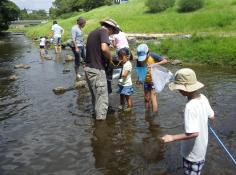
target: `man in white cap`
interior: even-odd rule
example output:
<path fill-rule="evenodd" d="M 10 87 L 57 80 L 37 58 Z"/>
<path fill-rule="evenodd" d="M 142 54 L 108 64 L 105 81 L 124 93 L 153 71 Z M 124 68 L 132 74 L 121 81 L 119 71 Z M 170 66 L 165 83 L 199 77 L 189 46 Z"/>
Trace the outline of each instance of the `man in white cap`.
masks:
<path fill-rule="evenodd" d="M 109 36 L 113 34 L 117 34 L 120 29 L 116 22 L 110 19 L 100 21 L 101 27 L 89 33 L 87 40 L 86 49 L 86 58 L 85 63 L 86 61 L 85 72 L 86 78 L 91 94 L 92 98 L 92 102 L 95 114 L 97 120 L 105 120 L 106 118 L 108 107 L 108 94 L 107 83 L 106 72 L 105 72 L 107 64 L 112 62 L 112 57 L 109 46 L 110 45 Z"/>
<path fill-rule="evenodd" d="M 214 112 L 211 107 L 207 98 L 202 94 L 200 94 L 198 90 L 205 86 L 197 80 L 195 72 L 191 69 L 187 68 L 184 68 L 177 71 L 175 75 L 174 82 L 170 83 L 169 86 L 170 90 L 178 90 L 182 95 L 187 97 L 188 101 L 185 107 L 184 117 L 185 133 L 174 135 L 166 135 L 162 137 L 163 142 L 166 143 L 174 141 L 183 140 L 181 146 L 181 154 L 183 157 L 183 164 L 184 174 L 189 175 L 200 175 L 203 166 L 205 161 L 205 157 L 208 143 L 208 118 L 214 119 Z"/>

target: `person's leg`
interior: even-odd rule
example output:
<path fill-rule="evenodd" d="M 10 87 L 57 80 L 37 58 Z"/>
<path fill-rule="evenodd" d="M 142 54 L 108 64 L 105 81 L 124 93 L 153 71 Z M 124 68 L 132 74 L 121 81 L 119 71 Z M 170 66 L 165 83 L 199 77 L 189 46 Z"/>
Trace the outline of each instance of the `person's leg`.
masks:
<path fill-rule="evenodd" d="M 158 105 L 157 98 L 157 94 L 154 88 L 153 90 L 152 88 L 151 92 L 151 96 L 152 108 L 153 112 L 158 112 Z"/>
<path fill-rule="evenodd" d="M 96 102 L 95 95 L 95 88 L 96 90 L 95 86 L 96 78 L 97 74 L 94 73 L 89 71 L 85 71 L 85 78 L 87 82 L 87 84 L 89 88 L 91 95 L 92 101 L 93 111 L 96 116 L 95 105 L 95 100 Z"/>
<path fill-rule="evenodd" d="M 80 53 L 75 51 L 75 47 L 72 47 L 72 51 L 74 55 L 75 59 L 74 62 L 75 60 L 75 66 L 76 80 L 78 81 L 81 77 L 79 73 L 80 59 Z"/>
<path fill-rule="evenodd" d="M 125 96 L 126 98 L 127 104 L 127 108 L 132 108 L 132 100 L 131 95 L 127 95 Z"/>
<path fill-rule="evenodd" d="M 121 94 L 120 94 L 120 104 L 122 107 L 123 109 L 125 105 L 125 95 Z"/>
<path fill-rule="evenodd" d="M 58 37 L 58 51 L 57 49 L 58 53 L 61 53 L 61 39 L 62 38 Z"/>
<path fill-rule="evenodd" d="M 55 36 L 53 41 L 54 43 L 55 53 L 57 54 L 58 53 L 57 48 L 58 38 L 56 37 Z"/>
<path fill-rule="evenodd" d="M 105 71 L 101 70 L 97 70 L 98 72 L 98 74 L 96 78 L 95 88 L 95 96 L 96 100 L 95 103 L 96 119 L 99 120 L 105 120 L 106 118 L 108 107 L 108 95 L 107 82 L 106 75 Z"/>
<path fill-rule="evenodd" d="M 144 90 L 144 94 L 145 106 L 146 110 L 150 110 L 150 105 L 151 107 L 150 102 L 150 98 L 151 92 L 148 90 Z"/>

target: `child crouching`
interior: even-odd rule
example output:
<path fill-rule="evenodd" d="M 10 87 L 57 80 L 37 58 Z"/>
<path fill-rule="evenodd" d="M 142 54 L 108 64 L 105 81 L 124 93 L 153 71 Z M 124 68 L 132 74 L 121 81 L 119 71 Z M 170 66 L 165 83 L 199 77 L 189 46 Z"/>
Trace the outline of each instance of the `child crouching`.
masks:
<path fill-rule="evenodd" d="M 133 89 L 131 76 L 132 66 L 131 62 L 129 60 L 130 53 L 128 48 L 123 48 L 118 51 L 118 56 L 121 61 L 122 61 L 123 65 L 122 74 L 121 72 L 121 77 L 118 84 L 119 88 L 117 92 L 118 93 L 120 94 L 120 110 L 124 111 L 125 112 L 130 112 L 132 109 L 132 102 L 131 95 L 132 95 L 134 91 Z M 127 108 L 125 108 L 125 103 L 127 103 Z"/>

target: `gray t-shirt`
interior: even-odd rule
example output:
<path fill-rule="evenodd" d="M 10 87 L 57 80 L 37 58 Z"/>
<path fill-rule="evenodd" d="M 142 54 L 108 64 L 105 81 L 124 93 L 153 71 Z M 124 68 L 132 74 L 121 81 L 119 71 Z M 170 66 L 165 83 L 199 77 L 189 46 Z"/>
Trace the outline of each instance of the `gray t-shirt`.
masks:
<path fill-rule="evenodd" d="M 74 25 L 71 30 L 71 33 L 72 41 L 75 41 L 77 46 L 84 46 L 84 42 L 83 33 L 81 29 L 80 29 L 78 25 Z"/>

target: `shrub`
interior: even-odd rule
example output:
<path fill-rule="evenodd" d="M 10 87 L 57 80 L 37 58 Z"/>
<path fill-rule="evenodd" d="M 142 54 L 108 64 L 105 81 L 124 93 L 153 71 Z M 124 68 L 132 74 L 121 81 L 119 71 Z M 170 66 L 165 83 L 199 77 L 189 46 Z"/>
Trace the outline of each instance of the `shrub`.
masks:
<path fill-rule="evenodd" d="M 204 3 L 204 0 L 179 0 L 178 3 L 178 11 L 183 12 L 187 12 L 194 11 L 203 7 Z"/>
<path fill-rule="evenodd" d="M 146 2 L 146 6 L 149 8 L 150 12 L 154 13 L 163 11 L 170 7 L 171 7 L 175 4 L 175 0 L 147 0 Z"/>

